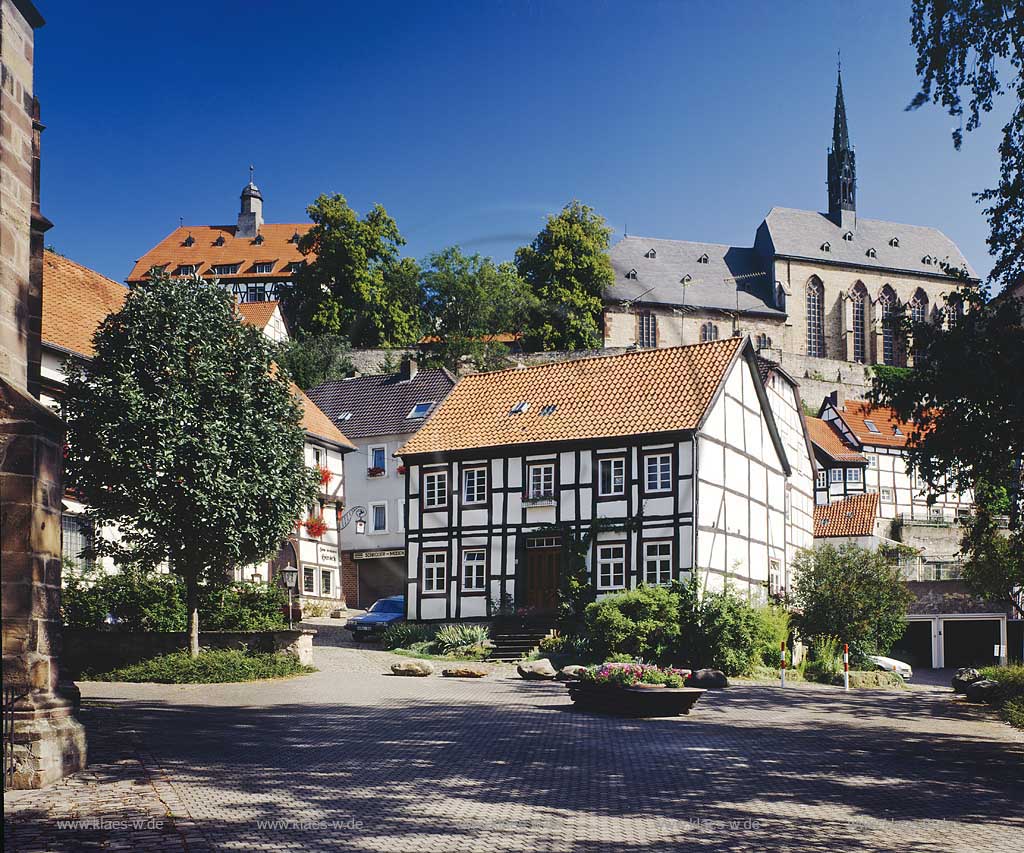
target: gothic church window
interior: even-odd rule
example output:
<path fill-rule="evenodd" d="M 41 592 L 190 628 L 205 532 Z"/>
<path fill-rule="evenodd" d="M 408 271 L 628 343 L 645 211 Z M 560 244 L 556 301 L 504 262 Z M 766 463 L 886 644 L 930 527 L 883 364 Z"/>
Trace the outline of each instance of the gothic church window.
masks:
<path fill-rule="evenodd" d="M 709 322 L 707 322 L 701 325 L 701 341 L 704 342 L 714 341 L 719 339 L 719 330 L 716 324 Z"/>
<path fill-rule="evenodd" d="M 853 306 L 853 357 L 855 362 L 866 363 L 867 343 L 867 313 L 868 295 L 866 289 L 862 283 L 858 282 L 851 295 Z"/>
<path fill-rule="evenodd" d="M 806 295 L 806 339 L 807 355 L 815 357 L 822 357 L 826 356 L 824 333 L 824 289 L 821 280 L 813 276 L 807 284 Z"/>
<path fill-rule="evenodd" d="M 637 321 L 638 325 L 637 332 L 637 345 L 641 348 L 653 348 L 657 346 L 657 316 L 651 312 L 648 311 L 637 314 Z"/>
<path fill-rule="evenodd" d="M 898 299 L 890 286 L 886 285 L 882 290 L 879 299 L 879 304 L 881 309 L 883 364 L 891 366 L 898 366 L 899 358 L 899 350 L 897 338 L 898 332 L 896 326 L 898 307 Z"/>

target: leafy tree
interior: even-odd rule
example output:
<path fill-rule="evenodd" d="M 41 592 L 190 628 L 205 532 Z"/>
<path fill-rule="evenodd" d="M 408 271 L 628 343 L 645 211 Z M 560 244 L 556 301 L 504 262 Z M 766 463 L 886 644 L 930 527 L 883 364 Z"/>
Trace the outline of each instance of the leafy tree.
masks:
<path fill-rule="evenodd" d="M 1009 90 L 1016 99 L 1009 119 L 1003 127 L 999 152 L 1001 160 L 999 184 L 978 194 L 990 222 L 989 247 L 996 260 L 990 278 L 1010 285 L 1024 279 L 1024 252 L 1020 252 L 1024 233 L 1024 7 L 1013 0 L 912 0 L 912 42 L 917 51 L 917 71 L 923 85 L 907 109 L 915 109 L 928 102 L 940 103 L 960 123 L 952 134 L 955 147 L 961 148 L 964 134 L 980 126 L 982 112 L 992 111 L 996 97 Z M 968 92 L 966 127 L 962 90 Z"/>
<path fill-rule="evenodd" d="M 980 596 L 999 602 L 1009 600 L 1020 617 L 1024 617 L 1024 532 L 1020 529 L 1008 532 L 1000 528 L 1000 517 L 1007 513 L 1010 503 L 1005 489 L 982 482 L 975 489 L 975 516 L 962 538 L 961 545 L 963 579 L 971 590 Z"/>
<path fill-rule="evenodd" d="M 746 674 L 760 663 L 764 645 L 770 641 L 768 627 L 759 610 L 730 588 L 720 591 L 702 593 L 696 574 L 685 584 L 674 583 L 672 588 L 678 597 L 679 604 L 677 618 L 680 628 L 676 652 L 677 660 L 693 668 L 708 667 L 719 669 L 729 676 Z"/>
<path fill-rule="evenodd" d="M 835 636 L 849 645 L 853 659 L 859 662 L 868 654 L 885 654 L 904 633 L 906 612 L 911 596 L 898 571 L 880 551 L 845 544 L 839 547 L 826 545 L 799 553 L 795 560 L 794 600 L 802 612 L 795 619 L 801 634 L 813 643 L 820 638 Z"/>
<path fill-rule="evenodd" d="M 277 359 L 279 365 L 286 370 L 300 388 L 307 389 L 314 387 L 328 380 L 344 378 L 352 374 L 354 369 L 350 356 L 350 345 L 344 337 L 324 334 L 305 336 L 290 340 L 282 346 Z"/>
<path fill-rule="evenodd" d="M 96 526 L 117 525 L 121 538 L 101 541 L 100 549 L 121 562 L 133 562 L 152 567 L 164 561 L 185 580 L 191 653 L 198 654 L 200 584 L 222 582 L 231 568 L 252 563 L 275 551 L 317 492 L 317 475 L 304 466 L 302 415 L 286 373 L 274 365 L 275 348 L 257 328 L 241 323 L 231 296 L 216 284 L 198 279 L 173 280 L 159 272 L 131 289 L 121 310 L 105 318 L 94 337 L 95 359 L 83 364 L 69 363 L 65 413 L 68 425 L 67 482 L 80 493 Z"/>
<path fill-rule="evenodd" d="M 489 338 L 500 333 L 522 333 L 537 301 L 511 263 L 496 264 L 490 259 L 477 254 L 466 256 L 457 245 L 429 256 L 421 276 L 426 326 L 437 339 L 426 359 L 457 372 L 464 357 L 472 358 L 478 368 L 498 364 L 507 349 L 505 345 Z"/>
<path fill-rule="evenodd" d="M 413 259 L 399 257 L 399 249 L 405 242 L 395 222 L 379 204 L 360 219 L 341 194 L 320 195 L 306 211 L 314 224 L 301 239 L 297 248 L 312 259 L 302 267 L 281 295 L 287 313 L 299 334 L 345 336 L 356 346 L 404 345 L 416 341 L 420 334 L 418 267 Z"/>
<path fill-rule="evenodd" d="M 607 252 L 612 231 L 591 208 L 574 200 L 557 215 L 548 217 L 547 224 L 530 245 L 516 250 L 515 263 L 520 275 L 530 286 L 538 301 L 529 336 L 530 346 L 546 350 L 570 350 L 599 348 L 602 341 L 600 321 L 603 293 L 614 283 L 614 275 Z"/>

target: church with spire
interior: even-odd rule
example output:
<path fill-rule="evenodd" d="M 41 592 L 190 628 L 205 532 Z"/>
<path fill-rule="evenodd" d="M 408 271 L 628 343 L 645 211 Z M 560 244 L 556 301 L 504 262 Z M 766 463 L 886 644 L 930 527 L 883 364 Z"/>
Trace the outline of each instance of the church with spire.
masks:
<path fill-rule="evenodd" d="M 851 139 L 840 71 L 837 78 L 831 145 L 826 155 L 827 205 L 825 212 L 773 207 L 757 227 L 750 247 L 628 235 L 612 247 L 610 254 L 616 282 L 606 293 L 603 317 L 605 347 L 669 347 L 748 333 L 759 350 L 798 377 L 843 375 L 857 365 L 882 364 L 900 366 L 912 364 L 912 354 L 884 318 L 902 309 L 918 320 L 936 321 L 945 296 L 961 286 L 979 284 L 978 275 L 952 240 L 935 227 L 897 223 L 858 216 L 856 156 Z"/>

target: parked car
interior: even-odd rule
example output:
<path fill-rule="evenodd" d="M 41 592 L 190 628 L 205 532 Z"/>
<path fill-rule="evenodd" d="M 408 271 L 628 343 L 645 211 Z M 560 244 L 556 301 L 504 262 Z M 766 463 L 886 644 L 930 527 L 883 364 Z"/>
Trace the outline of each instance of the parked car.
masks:
<path fill-rule="evenodd" d="M 913 676 L 912 667 L 907 663 L 888 657 L 875 655 L 871 655 L 867 658 L 880 669 L 894 672 L 901 676 L 904 680 L 910 680 Z"/>
<path fill-rule="evenodd" d="M 345 628 L 352 632 L 354 640 L 372 639 L 390 625 L 405 620 L 405 598 L 402 594 L 377 600 L 365 614 L 351 618 L 345 624 Z"/>

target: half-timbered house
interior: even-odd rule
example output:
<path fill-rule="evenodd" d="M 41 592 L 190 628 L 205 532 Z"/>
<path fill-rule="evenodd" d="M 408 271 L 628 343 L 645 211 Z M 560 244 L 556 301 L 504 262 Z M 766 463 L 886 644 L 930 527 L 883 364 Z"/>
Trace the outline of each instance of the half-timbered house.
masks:
<path fill-rule="evenodd" d="M 786 488 L 794 470 L 748 338 L 732 338 L 698 345 L 582 359 L 464 377 L 416 434 L 397 451 L 406 466 L 407 607 L 410 619 L 439 620 L 486 617 L 507 602 L 541 612 L 555 608 L 561 577 L 563 536 L 579 541 L 592 532 L 585 564 L 598 595 L 686 578 L 695 571 L 705 588 L 732 586 L 753 599 L 764 600 L 771 584 L 787 585 L 787 524 L 793 519 Z M 792 538 L 810 544 L 813 533 L 808 482 L 799 530 Z M 803 434 L 796 407 L 789 426 Z M 808 455 L 806 440 L 792 443 Z M 809 479 L 810 461 L 800 467 Z"/>
<path fill-rule="evenodd" d="M 805 417 L 805 421 L 812 444 L 816 463 L 815 506 L 823 506 L 850 496 L 865 494 L 865 475 L 868 459 L 845 441 L 838 425 L 818 418 Z"/>

